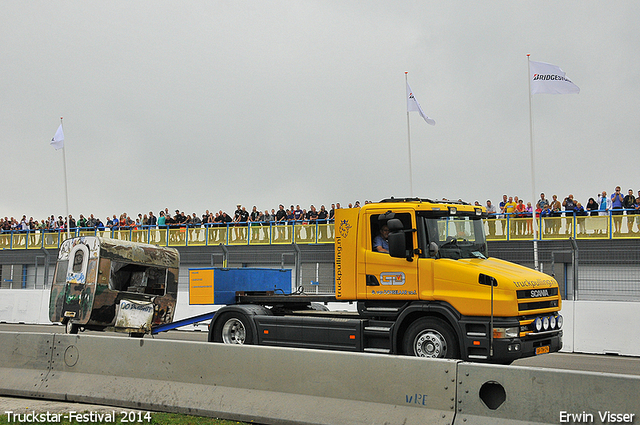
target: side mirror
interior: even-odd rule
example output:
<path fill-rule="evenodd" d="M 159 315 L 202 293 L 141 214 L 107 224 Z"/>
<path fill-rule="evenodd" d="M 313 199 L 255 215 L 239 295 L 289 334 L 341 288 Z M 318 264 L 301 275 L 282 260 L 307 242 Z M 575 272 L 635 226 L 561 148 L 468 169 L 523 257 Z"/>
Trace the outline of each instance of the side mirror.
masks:
<path fill-rule="evenodd" d="M 405 230 L 402 221 L 394 218 L 387 221 L 387 225 L 390 231 L 388 239 L 390 256 L 398 258 L 405 258 L 409 261 L 413 261 L 413 250 L 409 250 L 407 246 L 407 241 L 406 234 L 408 233 L 415 232 L 415 229 L 411 229 Z"/>
<path fill-rule="evenodd" d="M 387 225 L 391 233 L 400 231 L 404 229 L 401 220 L 393 218 L 387 221 Z"/>
<path fill-rule="evenodd" d="M 405 258 L 406 256 L 405 233 L 390 233 L 388 237 L 389 251 L 389 255 L 392 257 L 401 258 Z"/>

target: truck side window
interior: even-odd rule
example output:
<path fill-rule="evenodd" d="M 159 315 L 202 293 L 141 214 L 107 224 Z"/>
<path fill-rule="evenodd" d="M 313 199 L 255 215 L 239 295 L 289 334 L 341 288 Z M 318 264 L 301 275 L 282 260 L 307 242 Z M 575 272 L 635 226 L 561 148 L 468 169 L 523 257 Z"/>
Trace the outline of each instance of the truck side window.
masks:
<path fill-rule="evenodd" d="M 380 221 L 377 214 L 373 214 L 370 219 L 371 231 L 371 243 L 372 241 L 371 249 L 375 252 L 388 253 L 388 245 L 386 241 L 388 237 L 389 231 L 385 221 Z M 401 221 L 404 229 L 408 230 L 412 228 L 411 214 L 407 213 L 397 213 L 393 216 Z M 413 237 L 411 232 L 406 232 L 406 244 L 407 250 L 413 250 Z M 384 243 L 380 241 L 384 239 Z M 379 249 L 382 245 L 383 249 Z"/>
<path fill-rule="evenodd" d="M 375 252 L 386 253 L 388 254 L 388 245 L 387 241 L 388 235 L 388 228 L 385 222 L 378 219 L 378 215 L 375 214 L 370 217 L 371 233 L 371 250 Z M 383 228 L 385 233 L 383 235 Z"/>

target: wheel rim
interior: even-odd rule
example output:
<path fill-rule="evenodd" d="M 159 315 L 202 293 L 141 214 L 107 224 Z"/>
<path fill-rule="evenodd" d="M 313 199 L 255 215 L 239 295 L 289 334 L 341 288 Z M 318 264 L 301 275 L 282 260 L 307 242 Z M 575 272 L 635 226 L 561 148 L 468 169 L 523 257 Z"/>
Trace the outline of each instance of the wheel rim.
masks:
<path fill-rule="evenodd" d="M 446 356 L 447 352 L 447 343 L 442 334 L 434 330 L 425 330 L 417 335 L 414 341 L 414 351 L 416 356 L 421 357 L 441 358 Z"/>
<path fill-rule="evenodd" d="M 244 344 L 246 336 L 246 330 L 244 325 L 239 319 L 235 318 L 230 318 L 224 325 L 222 329 L 222 338 L 224 343 L 229 344 Z"/>
<path fill-rule="evenodd" d="M 66 323 L 65 326 L 65 330 L 67 334 L 71 334 L 75 333 L 74 330 L 75 327 L 69 318 Z"/>

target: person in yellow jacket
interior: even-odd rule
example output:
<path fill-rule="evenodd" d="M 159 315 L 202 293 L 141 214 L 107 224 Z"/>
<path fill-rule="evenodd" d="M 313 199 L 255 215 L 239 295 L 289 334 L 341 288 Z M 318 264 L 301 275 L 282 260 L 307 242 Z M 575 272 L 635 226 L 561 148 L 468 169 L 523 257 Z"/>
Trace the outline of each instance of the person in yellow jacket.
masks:
<path fill-rule="evenodd" d="M 516 228 L 514 218 L 515 220 L 515 212 L 517 205 L 513 198 L 514 197 L 509 197 L 507 202 L 504 207 L 504 212 L 506 216 L 509 223 L 509 232 L 511 236 L 515 235 Z"/>

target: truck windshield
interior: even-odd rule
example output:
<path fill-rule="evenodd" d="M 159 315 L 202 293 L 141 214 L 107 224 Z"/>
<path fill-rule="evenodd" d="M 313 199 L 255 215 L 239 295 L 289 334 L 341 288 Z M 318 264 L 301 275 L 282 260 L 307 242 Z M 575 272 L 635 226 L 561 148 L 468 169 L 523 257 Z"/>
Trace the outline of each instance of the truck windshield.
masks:
<path fill-rule="evenodd" d="M 485 258 L 488 256 L 484 233 L 484 227 L 481 219 L 461 216 L 433 218 L 425 218 L 425 223 L 428 234 L 429 243 L 434 242 L 439 246 L 439 258 L 445 258 L 457 259 L 466 258 Z"/>

